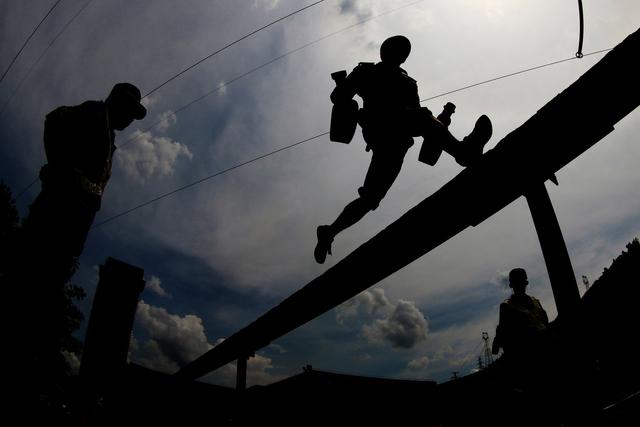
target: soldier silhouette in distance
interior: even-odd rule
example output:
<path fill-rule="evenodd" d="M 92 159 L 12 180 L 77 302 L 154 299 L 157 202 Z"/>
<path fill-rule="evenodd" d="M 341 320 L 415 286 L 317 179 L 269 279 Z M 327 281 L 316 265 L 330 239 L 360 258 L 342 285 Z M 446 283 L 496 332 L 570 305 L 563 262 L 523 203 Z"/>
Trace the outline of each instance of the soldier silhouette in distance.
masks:
<path fill-rule="evenodd" d="M 509 272 L 509 285 L 514 293 L 500 305 L 499 321 L 492 347 L 493 354 L 498 354 L 500 348 L 503 348 L 504 352 L 509 358 L 528 359 L 535 352 L 544 347 L 543 342 L 546 336 L 549 323 L 547 314 L 539 300 L 532 296 L 526 294 L 526 288 L 528 281 L 526 271 L 521 268 L 515 268 Z"/>
<path fill-rule="evenodd" d="M 530 407 L 540 408 L 536 416 L 529 421 L 536 425 L 547 425 L 550 417 L 555 417 L 562 409 L 563 400 L 561 396 L 565 389 L 555 381 L 563 375 L 559 369 L 555 355 L 551 357 L 552 340 L 548 317 L 546 312 L 538 299 L 525 293 L 528 282 L 526 271 L 522 268 L 513 268 L 509 274 L 509 285 L 513 292 L 511 296 L 500 304 L 499 321 L 492 347 L 492 353 L 497 355 L 502 347 L 504 353 L 491 370 L 493 380 L 516 396 L 526 393 L 526 401 Z M 555 382 L 558 389 L 549 386 Z"/>
<path fill-rule="evenodd" d="M 331 253 L 331 245 L 336 235 L 356 223 L 370 211 L 375 210 L 399 174 L 407 151 L 413 144 L 413 136 L 422 136 L 424 140 L 421 156 L 424 162 L 434 165 L 442 149 L 453 156 L 460 165 L 469 166 L 481 157 L 484 146 L 492 134 L 491 122 L 485 114 L 479 118 L 472 132 L 462 141 L 457 140 L 447 129 L 447 123 L 440 122 L 427 108 L 421 107 L 416 82 L 400 66 L 409 56 L 411 45 L 405 36 L 393 36 L 383 42 L 380 49 L 381 63 L 361 63 L 347 76 L 339 80 L 334 76 L 338 84 L 331 94 L 335 114 L 336 108 L 355 103 L 353 97 L 358 94 L 364 101 L 363 109 L 357 111 L 356 103 L 357 121 L 361 127 L 368 151 L 372 150 L 372 158 L 363 186 L 358 189 L 359 197 L 348 204 L 332 224 L 317 226 L 317 244 L 314 251 L 314 257 L 318 263 L 324 263 L 327 255 Z M 349 135 L 346 140 L 334 139 L 343 142 L 350 140 Z M 356 130 L 354 121 L 352 130 Z"/>

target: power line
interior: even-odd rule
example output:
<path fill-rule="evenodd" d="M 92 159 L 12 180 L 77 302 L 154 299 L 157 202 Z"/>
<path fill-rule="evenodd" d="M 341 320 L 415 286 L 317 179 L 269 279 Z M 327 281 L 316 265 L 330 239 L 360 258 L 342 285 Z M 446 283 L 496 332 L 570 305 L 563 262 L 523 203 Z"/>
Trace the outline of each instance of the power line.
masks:
<path fill-rule="evenodd" d="M 344 31 L 367 22 L 378 17 L 421 2 L 424 0 L 420 0 L 395 9 L 385 12 L 375 17 L 364 20 L 318 39 L 283 54 L 257 67 L 221 84 L 214 89 L 204 94 L 173 111 L 175 115 L 225 87 L 283 58 L 318 42 Z M 478 86 L 486 84 L 506 78 L 536 70 L 576 59 L 578 57 L 572 57 L 552 62 L 500 76 L 430 97 L 420 100 L 421 103 Z M 156 127 L 165 120 L 160 119 L 135 136 L 130 138 L 120 145 L 121 147 L 129 143 L 142 137 L 142 134 Z M 610 51 L 613 48 L 609 48 L 582 55 L 584 57 Z"/>
<path fill-rule="evenodd" d="M 146 202 L 140 204 L 123 212 L 110 217 L 103 221 L 93 226 L 92 228 L 98 227 L 117 218 L 121 217 L 143 207 L 181 191 L 194 186 L 210 179 L 272 155 L 329 134 L 328 131 L 297 142 L 236 165 L 203 178 L 159 196 Z M 430 100 L 450 94 L 513 76 L 564 62 L 578 58 L 574 57 L 550 63 L 494 78 L 428 98 L 420 101 L 421 103 Z M 583 55 L 587 56 L 608 51 L 613 48 L 610 48 Z"/>
<path fill-rule="evenodd" d="M 36 176 L 36 177 L 31 183 L 18 193 L 18 194 L 15 198 L 16 202 L 23 194 L 25 194 L 27 190 L 28 190 L 39 180 L 39 176 Z"/>
<path fill-rule="evenodd" d="M 138 209 L 170 196 L 176 193 L 199 184 L 203 182 L 241 167 L 262 159 L 283 151 L 329 134 L 329 131 L 325 132 L 273 151 L 223 170 L 176 189 L 129 209 L 116 215 L 110 217 L 91 227 L 95 228 Z"/>
<path fill-rule="evenodd" d="M 462 375 L 464 375 L 464 369 L 469 361 L 471 356 L 472 356 L 476 355 L 483 343 L 483 341 L 480 341 L 476 348 L 471 351 L 471 352 L 467 354 L 467 356 L 463 359 L 461 367 L 460 367 L 458 372 Z"/>
<path fill-rule="evenodd" d="M 196 98 L 172 112 L 176 115 L 191 106 L 237 81 L 253 73 L 290 55 L 345 31 L 364 24 L 368 22 L 386 15 L 411 6 L 424 1 L 425 0 L 420 0 L 386 11 L 343 28 L 328 34 L 320 38 L 305 44 L 276 57 L 240 75 L 220 84 L 214 89 Z M 164 120 L 160 119 L 139 133 L 119 145 L 121 147 L 142 137 L 144 133 L 152 129 L 161 124 Z"/>
<path fill-rule="evenodd" d="M 373 20 L 424 1 L 425 0 L 419 0 L 406 4 L 371 17 L 357 22 L 341 29 L 328 34 L 322 37 L 283 54 L 244 73 L 221 84 L 214 89 L 204 94 L 173 111 L 173 114 L 177 114 L 214 93 L 231 84 L 263 68 L 292 54 L 340 33 L 364 24 Z M 157 121 L 139 133 L 119 145 L 120 148 L 129 143 L 138 139 L 146 132 L 154 128 L 164 121 L 162 119 Z M 89 0 L 85 5 L 67 24 L 63 30 L 56 38 L 58 38 L 66 28 L 93 0 Z M 22 195 L 38 181 L 38 176 L 31 183 L 20 192 L 16 199 Z M 238 165 L 220 173 L 224 173 L 243 165 Z M 299 144 L 296 143 L 284 148 L 289 148 Z M 7 103 L 0 112 L 0 116 L 7 105 Z M 276 152 L 260 157 L 263 158 Z M 322 136 L 327 134 L 328 132 L 318 136 Z"/>
<path fill-rule="evenodd" d="M 573 60 L 578 59 L 576 56 L 548 63 L 530 68 L 507 74 L 467 86 L 447 92 L 424 99 L 419 102 L 421 103 L 437 98 L 485 84 L 489 83 L 506 78 L 543 68 L 569 61 Z M 609 48 L 582 55 L 585 56 L 584 57 L 602 53 L 607 52 L 614 48 Z"/>
<path fill-rule="evenodd" d="M 42 24 L 56 7 L 60 2 L 62 0 L 57 0 L 42 19 L 34 29 L 24 43 L 11 62 L 0 78 L 0 83 L 2 82 L 9 71 L 12 67 L 23 50 Z"/>
<path fill-rule="evenodd" d="M 0 111 L 0 115 L 2 115 L 14 97 L 18 92 L 27 78 L 28 78 L 33 70 L 40 61 L 57 40 L 67 29 L 75 20 L 94 0 L 88 0 L 66 23 L 62 28 L 60 32 L 55 36 L 44 50 L 33 64 L 32 64 L 27 72 L 20 81 L 11 95 L 5 103 L 3 107 Z"/>
<path fill-rule="evenodd" d="M 192 65 L 181 71 L 153 89 L 143 96 L 144 99 L 149 96 L 164 86 L 177 78 L 192 69 L 214 56 L 232 46 L 271 26 L 292 16 L 323 2 L 325 0 L 319 0 L 302 8 L 301 8 L 263 26 L 236 40 L 219 49 L 203 58 Z"/>

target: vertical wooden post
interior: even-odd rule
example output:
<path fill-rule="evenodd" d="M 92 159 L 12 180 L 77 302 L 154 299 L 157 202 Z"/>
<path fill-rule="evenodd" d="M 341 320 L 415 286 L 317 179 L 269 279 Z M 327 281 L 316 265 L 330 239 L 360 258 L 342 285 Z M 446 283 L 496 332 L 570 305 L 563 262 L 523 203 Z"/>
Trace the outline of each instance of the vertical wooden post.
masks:
<path fill-rule="evenodd" d="M 87 381 L 102 390 L 120 374 L 126 363 L 134 320 L 140 294 L 143 290 L 145 285 L 143 269 L 112 258 L 108 257 L 104 265 L 100 267 L 100 276 L 94 299 L 88 324 L 80 369 L 80 375 Z"/>
<path fill-rule="evenodd" d="M 78 397 L 79 415 L 82 420 L 80 425 L 91 425 L 98 424 L 97 415 L 99 399 L 108 396 L 117 398 L 117 390 L 121 385 L 124 370 L 126 366 L 132 330 L 140 293 L 143 291 L 145 285 L 143 269 L 109 257 L 100 269 L 100 276 L 94 299 L 86 333 L 80 372 L 82 391 Z"/>
<path fill-rule="evenodd" d="M 534 186 L 527 191 L 526 197 L 544 257 L 558 313 L 565 315 L 573 311 L 578 306 L 580 299 L 578 288 L 568 251 L 552 204 L 544 183 L 543 182 Z"/>
<path fill-rule="evenodd" d="M 243 392 L 246 388 L 247 369 L 247 365 L 248 357 L 240 357 L 237 361 L 236 385 L 236 391 Z"/>

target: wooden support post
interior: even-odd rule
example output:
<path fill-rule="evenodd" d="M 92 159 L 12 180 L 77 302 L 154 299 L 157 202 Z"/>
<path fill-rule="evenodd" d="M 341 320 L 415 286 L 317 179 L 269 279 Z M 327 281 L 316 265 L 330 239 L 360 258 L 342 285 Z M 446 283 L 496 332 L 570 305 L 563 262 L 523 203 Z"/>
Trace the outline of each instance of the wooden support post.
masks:
<path fill-rule="evenodd" d="M 126 366 L 133 325 L 140 294 L 143 290 L 145 285 L 143 269 L 109 257 L 100 268 L 100 276 L 94 299 L 88 324 L 80 369 L 80 376 L 86 381 L 102 391 L 120 375 L 122 369 Z"/>
<path fill-rule="evenodd" d="M 240 357 L 237 361 L 236 384 L 236 391 L 243 391 L 246 389 L 247 369 L 247 365 L 248 357 Z"/>
<path fill-rule="evenodd" d="M 562 233 L 551 201 L 544 182 L 531 187 L 525 195 L 528 203 L 544 257 L 556 305 L 559 314 L 566 315 L 574 311 L 580 300 L 578 288 L 571 262 Z"/>

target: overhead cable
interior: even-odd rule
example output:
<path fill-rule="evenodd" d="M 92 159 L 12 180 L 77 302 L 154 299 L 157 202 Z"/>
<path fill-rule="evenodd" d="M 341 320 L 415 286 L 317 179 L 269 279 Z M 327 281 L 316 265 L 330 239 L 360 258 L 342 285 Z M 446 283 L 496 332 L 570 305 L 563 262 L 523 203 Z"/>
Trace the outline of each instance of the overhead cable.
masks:
<path fill-rule="evenodd" d="M 572 57 L 560 60 L 551 62 L 541 65 L 525 69 L 493 78 L 473 84 L 466 86 L 437 95 L 427 98 L 420 100 L 421 103 L 437 98 L 448 95 L 454 93 L 466 90 L 478 86 L 483 85 L 506 78 L 522 74 L 539 69 L 566 62 L 577 59 L 576 57 Z M 584 56 L 589 56 L 607 52 L 614 48 L 605 49 L 582 55 Z"/>
<path fill-rule="evenodd" d="M 4 79 L 5 77 L 16 61 L 26 46 L 42 24 L 56 7 L 60 2 L 62 0 L 57 0 L 42 19 L 33 30 L 8 66 L 0 79 L 0 84 Z"/>
<path fill-rule="evenodd" d="M 209 59 L 236 44 L 275 24 L 314 6 L 325 1 L 323 0 L 319 0 L 288 14 L 269 23 L 257 29 L 234 41 L 215 51 L 188 67 L 174 75 L 170 78 L 145 94 L 142 98 L 146 98 L 175 79 Z"/>
<path fill-rule="evenodd" d="M 182 111 L 229 85 L 283 58 L 317 43 L 345 31 L 361 25 L 365 23 L 397 11 L 414 5 L 425 0 L 418 0 L 413 2 L 391 9 L 348 26 L 328 34 L 322 37 L 283 54 L 246 72 L 219 85 L 214 89 L 196 98 L 172 112 L 175 116 Z M 145 133 L 161 124 L 164 120 L 162 119 L 157 121 L 142 131 L 137 133 L 123 143 L 119 145 L 120 148 L 142 137 Z M 22 195 L 32 186 L 38 181 L 37 176 L 32 182 L 19 193 L 18 198 Z M 89 2 L 80 10 L 76 16 L 93 1 L 89 0 Z M 295 143 L 290 146 L 286 147 L 286 149 L 299 144 Z M 275 154 L 274 152 L 267 155 Z M 67 26 L 71 23 L 70 21 Z"/>
<path fill-rule="evenodd" d="M 148 201 L 144 202 L 125 211 L 110 217 L 91 227 L 96 228 L 113 220 L 128 214 L 136 210 L 172 195 L 186 189 L 194 186 L 218 176 L 239 168 L 272 155 L 303 144 L 329 134 L 329 131 L 313 136 L 278 149 L 236 165 L 215 173 L 156 197 Z M 528 69 L 494 78 L 458 89 L 424 99 L 420 103 L 450 94 L 509 77 L 572 60 L 577 58 L 573 57 L 564 60 L 556 61 Z M 614 48 L 610 48 L 587 54 L 585 56 L 593 55 L 609 51 Z"/>
<path fill-rule="evenodd" d="M 373 20 L 424 1 L 425 0 L 418 0 L 393 9 L 391 9 L 348 26 L 323 36 L 319 38 L 280 55 L 246 72 L 220 84 L 215 88 L 196 98 L 184 105 L 171 112 L 176 115 L 193 105 L 197 103 L 237 81 L 253 73 L 290 55 L 338 34 Z M 129 143 L 142 137 L 147 132 L 163 123 L 165 119 L 160 119 L 139 133 L 119 145 L 120 148 Z"/>
<path fill-rule="evenodd" d="M 33 70 L 40 61 L 52 46 L 57 40 L 67 29 L 75 20 L 89 5 L 94 0 L 88 0 L 66 23 L 58 33 L 51 41 L 43 51 L 37 59 L 30 67 L 27 72 L 22 78 L 0 111 L 0 116 L 1 116 L 20 89 L 25 81 L 30 75 Z"/>
<path fill-rule="evenodd" d="M 92 229 L 100 226 L 115 219 L 123 216 L 138 209 L 170 196 L 176 193 L 199 184 L 203 182 L 241 167 L 296 146 L 316 139 L 329 134 L 328 131 L 297 142 L 252 159 L 228 168 L 210 175 L 161 195 L 118 214 L 110 217 L 94 225 Z"/>

